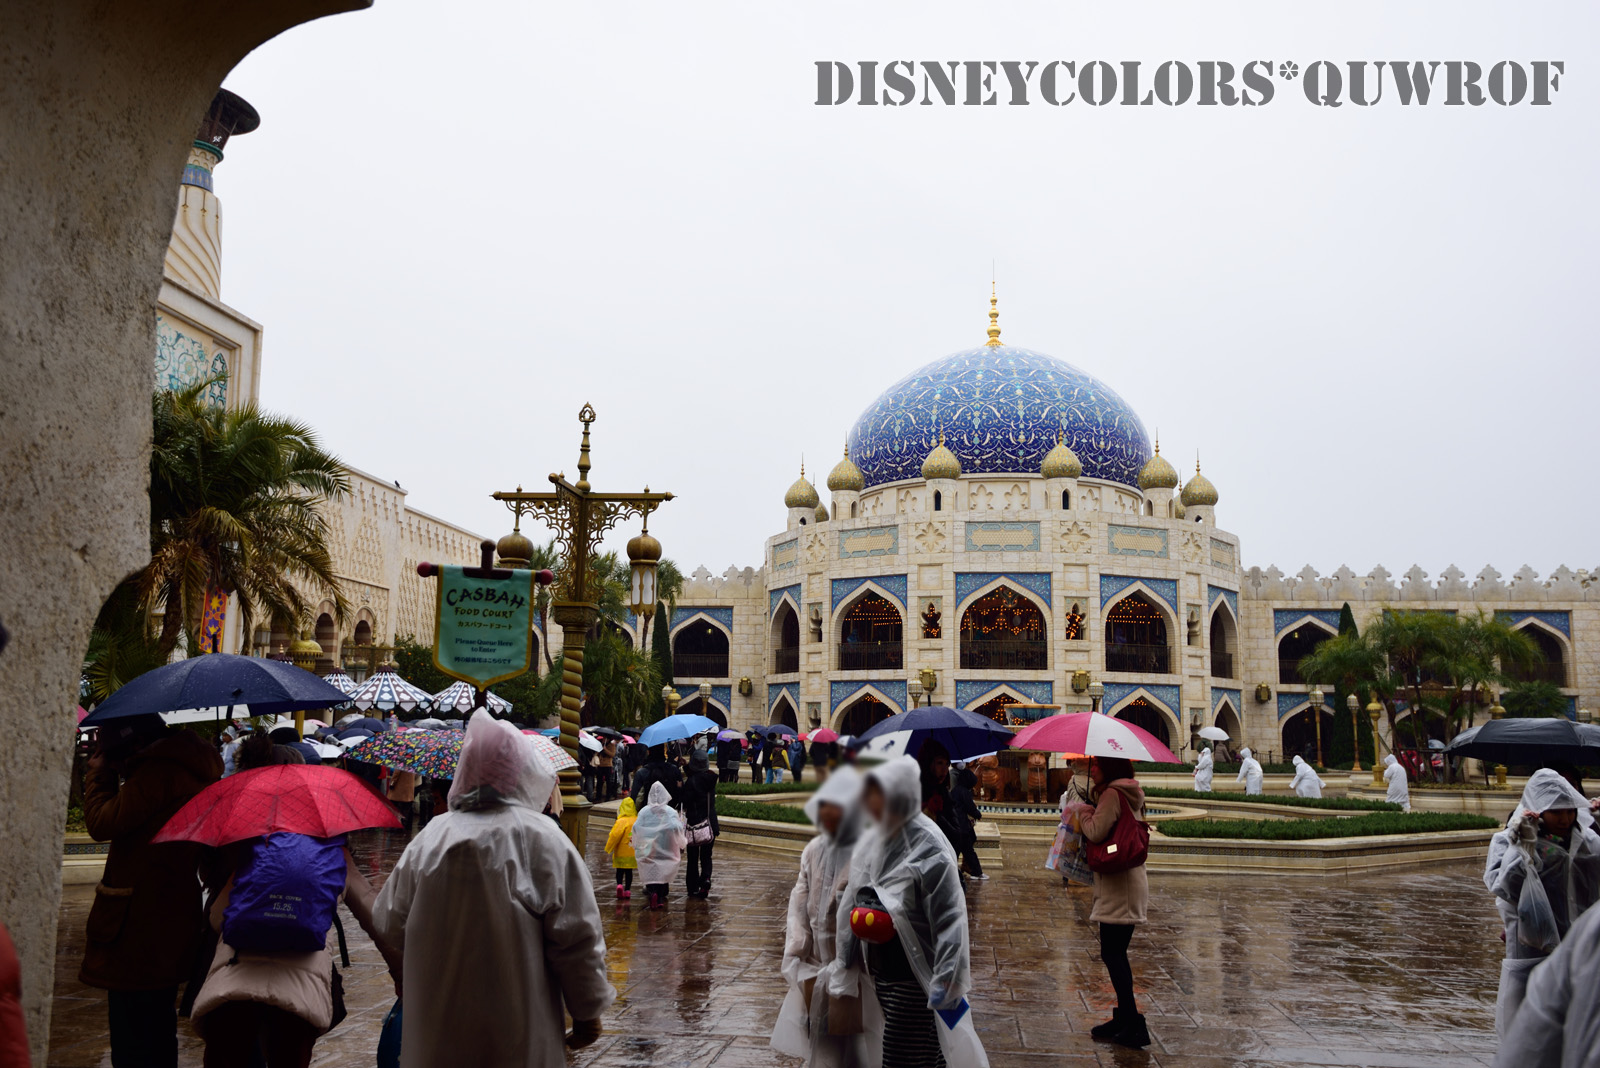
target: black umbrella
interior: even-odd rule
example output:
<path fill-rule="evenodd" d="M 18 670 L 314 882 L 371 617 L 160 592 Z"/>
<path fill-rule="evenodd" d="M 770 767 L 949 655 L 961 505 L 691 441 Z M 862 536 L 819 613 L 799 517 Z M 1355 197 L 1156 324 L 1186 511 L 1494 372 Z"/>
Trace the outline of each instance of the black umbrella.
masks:
<path fill-rule="evenodd" d="M 621 740 L 624 737 L 621 732 L 608 726 L 600 726 L 598 727 L 588 728 L 590 734 L 613 738 Z"/>
<path fill-rule="evenodd" d="M 782 723 L 776 723 L 763 728 L 762 729 L 769 737 L 775 734 L 781 734 L 789 736 L 797 736 L 798 732 L 794 728 Z"/>
<path fill-rule="evenodd" d="M 363 717 L 347 724 L 345 730 L 356 729 L 370 731 L 375 734 L 384 732 L 388 730 L 388 724 L 383 720 L 372 717 Z"/>
<path fill-rule="evenodd" d="M 1495 720 L 1463 732 L 1452 741 L 1447 750 L 1449 754 L 1508 764 L 1543 765 L 1558 763 L 1589 765 L 1600 763 L 1600 726 L 1579 723 L 1563 718 L 1507 718 Z"/>
<path fill-rule="evenodd" d="M 268 659 L 229 654 L 214 653 L 195 656 L 151 670 L 122 686 L 85 718 L 80 727 L 92 727 L 118 718 L 221 706 L 249 706 L 251 716 L 276 715 L 331 707 L 346 702 L 346 695 L 314 674 L 294 665 Z"/>

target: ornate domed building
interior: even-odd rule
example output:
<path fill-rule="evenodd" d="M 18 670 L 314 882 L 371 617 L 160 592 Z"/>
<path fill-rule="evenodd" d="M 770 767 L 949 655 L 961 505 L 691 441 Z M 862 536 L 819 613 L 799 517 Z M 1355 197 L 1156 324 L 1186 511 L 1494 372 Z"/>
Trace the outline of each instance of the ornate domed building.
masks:
<path fill-rule="evenodd" d="M 1301 657 L 1337 631 L 1343 602 L 1366 619 L 1389 606 L 1475 612 L 1487 600 L 1515 626 L 1532 630 L 1575 710 L 1584 686 L 1600 689 L 1600 677 L 1574 657 L 1574 636 L 1582 626 L 1600 630 L 1600 606 L 1586 606 L 1588 579 L 1563 569 L 1542 584 L 1529 571 L 1507 585 L 1489 568 L 1471 585 L 1452 567 L 1435 586 L 1416 568 L 1398 588 L 1381 567 L 1364 577 L 1344 569 L 1325 579 L 1307 567 L 1294 578 L 1241 565 L 1239 538 L 1217 525 L 1218 487 L 1198 469 L 1185 484 L 1132 407 L 1108 385 L 1059 358 L 1003 342 L 992 296 L 988 341 L 930 362 L 888 387 L 857 419 L 821 496 L 803 474 L 786 492 L 787 527 L 767 540 L 762 569 L 731 569 L 719 580 L 702 570 L 690 581 L 671 624 L 675 648 L 689 654 L 675 680 L 689 708 L 740 727 L 780 721 L 805 729 L 823 724 L 849 735 L 922 701 L 978 711 L 1012 723 L 1060 710 L 1096 710 L 1135 721 L 1182 753 L 1203 726 L 1217 726 L 1269 758 L 1307 751 L 1332 726 L 1332 709 L 1311 710 L 1314 686 L 1297 672 Z M 701 681 L 712 687 L 707 707 L 694 704 Z M 721 652 L 714 662 L 698 656 L 708 640 Z"/>

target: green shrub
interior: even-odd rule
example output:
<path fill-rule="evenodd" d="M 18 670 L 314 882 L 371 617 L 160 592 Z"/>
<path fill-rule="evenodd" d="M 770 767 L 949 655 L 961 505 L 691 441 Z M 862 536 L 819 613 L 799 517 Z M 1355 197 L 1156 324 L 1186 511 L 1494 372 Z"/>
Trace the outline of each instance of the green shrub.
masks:
<path fill-rule="evenodd" d="M 717 803 L 717 812 L 720 817 L 729 817 L 809 825 L 810 821 L 801 809 L 786 805 L 744 801 L 719 796 Z"/>
<path fill-rule="evenodd" d="M 73 804 L 68 807 L 65 820 L 65 833 L 87 833 L 84 811 L 80 805 Z"/>
<path fill-rule="evenodd" d="M 1284 795 L 1248 795 L 1241 792 L 1228 791 L 1200 792 L 1191 790 L 1158 788 L 1146 788 L 1146 797 L 1256 803 L 1344 811 L 1399 812 L 1402 807 L 1388 802 L 1355 798 L 1306 798 Z"/>
<path fill-rule="evenodd" d="M 1497 829 L 1501 822 L 1488 817 L 1454 813 L 1401 813 L 1383 812 L 1358 817 L 1305 820 L 1198 820 L 1163 823 L 1160 828 L 1161 834 L 1176 838 L 1217 838 L 1286 841 L 1399 834 L 1436 833 L 1449 831 Z"/>
<path fill-rule="evenodd" d="M 741 796 L 798 793 L 811 793 L 817 789 L 817 784 L 812 782 L 787 782 L 776 784 L 741 783 L 718 783 L 717 792 L 725 796 Z"/>

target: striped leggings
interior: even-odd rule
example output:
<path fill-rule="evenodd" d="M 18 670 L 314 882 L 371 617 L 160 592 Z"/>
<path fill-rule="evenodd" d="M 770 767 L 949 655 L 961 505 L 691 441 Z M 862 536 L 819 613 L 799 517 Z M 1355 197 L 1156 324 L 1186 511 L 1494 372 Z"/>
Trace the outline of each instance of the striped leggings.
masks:
<path fill-rule="evenodd" d="M 940 1045 L 933 1011 L 927 1007 L 927 996 L 917 980 L 889 981 L 874 977 L 874 987 L 884 1018 L 882 1068 L 944 1068 L 945 1063 Z"/>

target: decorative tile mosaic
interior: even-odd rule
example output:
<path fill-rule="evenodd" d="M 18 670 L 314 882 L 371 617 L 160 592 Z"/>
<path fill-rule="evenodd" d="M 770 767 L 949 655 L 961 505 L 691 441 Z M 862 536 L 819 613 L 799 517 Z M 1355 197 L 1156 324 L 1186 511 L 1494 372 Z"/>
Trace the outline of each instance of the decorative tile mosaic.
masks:
<path fill-rule="evenodd" d="M 850 455 L 862 470 L 868 487 L 898 480 L 920 478 L 921 463 L 944 433 L 946 446 L 956 454 L 965 474 L 1038 474 L 1044 455 L 1055 445 L 1059 430 L 1082 463 L 1085 476 L 1136 486 L 1138 473 L 1151 454 L 1148 435 L 1135 412 L 1108 386 L 1069 364 L 1039 352 L 1003 345 L 959 351 L 916 370 L 887 389 L 862 413 L 849 435 Z"/>
<path fill-rule="evenodd" d="M 900 602 L 902 609 L 906 605 L 908 581 L 907 575 L 896 575 L 875 576 L 845 579 L 833 579 L 831 583 L 831 608 L 836 612 L 842 602 L 867 583 L 872 583 Z"/>
<path fill-rule="evenodd" d="M 227 388 L 225 380 L 229 370 L 225 353 L 220 349 L 214 354 L 207 353 L 204 342 L 179 331 L 165 317 L 158 314 L 154 389 L 158 391 L 169 390 L 178 391 L 207 379 L 217 379 L 203 391 L 202 399 L 215 407 L 226 404 Z"/>
<path fill-rule="evenodd" d="M 1108 524 L 1108 552 L 1112 555 L 1118 555 L 1154 558 L 1169 558 L 1168 534 L 1166 530 Z"/>
<path fill-rule="evenodd" d="M 1041 547 L 1041 532 L 1039 522 L 1005 522 L 969 521 L 965 524 L 965 544 L 968 552 L 1004 551 L 1037 552 Z"/>
<path fill-rule="evenodd" d="M 899 529 L 898 525 L 838 531 L 839 557 L 845 559 L 898 555 L 899 549 Z"/>
<path fill-rule="evenodd" d="M 1100 578 L 1100 599 L 1102 611 L 1123 591 L 1137 583 L 1143 584 L 1149 591 L 1162 600 L 1176 613 L 1178 612 L 1178 593 L 1176 580 L 1168 579 L 1110 575 L 1102 574 Z"/>
<path fill-rule="evenodd" d="M 1238 595 L 1236 591 L 1214 586 L 1208 586 L 1207 603 L 1209 612 L 1210 608 L 1214 607 L 1219 599 L 1226 601 L 1236 623 L 1239 619 Z"/>
<path fill-rule="evenodd" d="M 1216 714 L 1225 699 L 1230 703 L 1236 715 L 1243 715 L 1242 694 L 1241 689 L 1228 689 L 1212 687 L 1211 693 L 1212 697 L 1212 714 Z"/>
<path fill-rule="evenodd" d="M 198 187 L 212 192 L 214 188 L 214 179 L 213 172 L 208 168 L 192 163 L 186 163 L 180 184 Z"/>
<path fill-rule="evenodd" d="M 1230 569 L 1236 567 L 1235 547 L 1230 543 L 1213 537 L 1210 541 L 1211 553 L 1211 558 L 1213 566 Z"/>
<path fill-rule="evenodd" d="M 1011 688 L 1031 702 L 1041 704 L 1053 704 L 1053 683 L 1049 681 L 969 680 L 956 680 L 955 708 L 969 710 L 991 695 L 993 691 L 1002 686 Z"/>
<path fill-rule="evenodd" d="M 787 594 L 798 615 L 802 601 L 802 587 L 800 583 L 775 589 L 769 590 L 769 620 L 774 617 L 780 603 Z"/>
<path fill-rule="evenodd" d="M 1308 693 L 1289 693 L 1279 692 L 1277 696 L 1278 718 L 1280 722 L 1296 712 L 1309 706 Z M 1334 709 L 1325 698 L 1324 707 L 1325 713 L 1332 716 Z"/>
<path fill-rule="evenodd" d="M 903 711 L 907 704 L 907 685 L 905 679 L 892 679 L 888 680 L 830 680 L 830 712 L 836 712 L 844 702 L 864 689 L 871 687 L 896 707 L 896 711 Z"/>
<path fill-rule="evenodd" d="M 710 699 L 713 706 L 719 706 L 724 713 L 731 713 L 731 701 L 732 689 L 731 685 L 713 685 Z M 675 689 L 678 694 L 681 706 L 697 699 L 699 695 L 698 686 L 676 686 Z"/>
<path fill-rule="evenodd" d="M 1571 638 L 1571 621 L 1569 612 L 1561 611 L 1542 611 L 1500 610 L 1495 612 L 1495 619 L 1509 624 L 1514 627 L 1530 619 L 1535 620 L 1558 631 L 1566 637 Z"/>
<path fill-rule="evenodd" d="M 1337 609 L 1319 609 L 1313 610 L 1291 609 L 1275 609 L 1273 614 L 1274 618 L 1274 635 L 1279 636 L 1302 620 L 1308 618 L 1316 620 L 1327 625 L 1337 632 L 1339 626 L 1341 612 Z"/>
<path fill-rule="evenodd" d="M 733 627 L 733 608 L 729 606 L 716 606 L 702 607 L 688 606 L 680 604 L 675 609 L 671 632 L 675 633 L 682 627 L 693 621 L 696 617 L 709 618 L 719 623 L 731 634 Z"/>
<path fill-rule="evenodd" d="M 959 573 L 955 575 L 956 604 L 960 606 L 977 591 L 997 580 L 1006 580 L 1041 597 L 1047 606 L 1051 604 L 1051 575 L 1047 573 Z"/>
<path fill-rule="evenodd" d="M 797 538 L 774 545 L 772 550 L 773 570 L 780 571 L 793 569 L 797 566 L 799 555 L 799 540 Z"/>
<path fill-rule="evenodd" d="M 785 683 L 776 685 L 768 685 L 768 700 L 769 722 L 771 712 L 781 696 L 787 695 L 798 716 L 801 705 L 799 698 L 799 689 L 797 683 Z"/>
<path fill-rule="evenodd" d="M 1109 715 L 1120 703 L 1141 691 L 1149 697 L 1153 703 L 1159 704 L 1175 716 L 1179 716 L 1180 686 L 1171 684 L 1147 684 L 1112 682 L 1103 683 L 1105 689 L 1100 708 Z"/>

